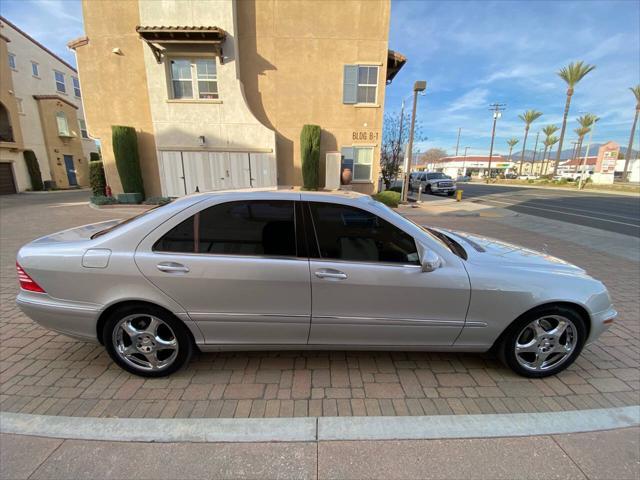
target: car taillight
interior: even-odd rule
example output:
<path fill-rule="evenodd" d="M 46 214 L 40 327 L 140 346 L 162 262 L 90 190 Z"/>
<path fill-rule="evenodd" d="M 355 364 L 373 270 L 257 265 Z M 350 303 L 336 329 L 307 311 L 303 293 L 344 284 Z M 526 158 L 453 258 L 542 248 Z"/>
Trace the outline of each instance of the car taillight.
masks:
<path fill-rule="evenodd" d="M 23 269 L 16 261 L 16 266 L 17 274 L 19 282 L 21 288 L 28 291 L 40 293 L 46 293 L 45 290 L 40 287 Z"/>

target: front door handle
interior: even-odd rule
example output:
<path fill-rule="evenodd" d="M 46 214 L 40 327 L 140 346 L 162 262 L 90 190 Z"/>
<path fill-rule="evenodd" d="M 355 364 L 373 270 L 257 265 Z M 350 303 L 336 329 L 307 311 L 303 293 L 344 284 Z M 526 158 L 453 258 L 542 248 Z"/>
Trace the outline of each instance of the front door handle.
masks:
<path fill-rule="evenodd" d="M 330 279 L 343 280 L 347 279 L 347 274 L 338 270 L 330 269 L 322 269 L 315 272 L 316 277 L 321 278 L 326 278 Z"/>
<path fill-rule="evenodd" d="M 189 268 L 179 263 L 173 262 L 164 262 L 157 265 L 158 270 L 167 273 L 187 273 L 190 271 Z"/>

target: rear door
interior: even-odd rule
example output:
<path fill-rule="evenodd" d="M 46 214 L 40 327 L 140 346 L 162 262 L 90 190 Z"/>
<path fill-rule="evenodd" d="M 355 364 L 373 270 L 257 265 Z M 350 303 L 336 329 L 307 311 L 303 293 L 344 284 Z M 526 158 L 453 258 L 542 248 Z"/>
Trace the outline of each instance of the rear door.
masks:
<path fill-rule="evenodd" d="M 390 222 L 362 208 L 324 202 L 309 202 L 309 209 L 313 234 L 317 240 L 317 248 L 310 248 L 310 265 L 312 289 L 312 322 L 309 344 L 333 345 L 420 346 L 447 346 L 453 343 L 463 328 L 470 295 L 470 287 L 467 274 L 459 261 L 451 262 L 432 272 L 422 272 L 415 239 Z"/>
<path fill-rule="evenodd" d="M 197 323 L 209 344 L 261 345 L 306 344 L 309 335 L 311 302 L 308 258 L 296 240 L 297 221 L 294 201 L 273 199 L 265 200 L 237 200 L 208 206 L 196 213 L 168 222 L 159 233 L 151 235 L 141 243 L 136 253 L 136 262 L 143 273 L 150 281 L 181 305 Z"/>

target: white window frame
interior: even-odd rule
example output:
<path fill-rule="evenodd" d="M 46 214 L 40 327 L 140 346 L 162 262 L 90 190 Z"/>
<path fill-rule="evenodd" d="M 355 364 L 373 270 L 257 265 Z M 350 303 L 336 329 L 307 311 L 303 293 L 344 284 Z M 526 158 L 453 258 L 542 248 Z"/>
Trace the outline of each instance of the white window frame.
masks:
<path fill-rule="evenodd" d="M 352 181 L 355 183 L 371 183 L 373 175 L 373 165 L 374 161 L 375 147 L 371 146 L 353 145 L 353 164 Z M 369 165 L 369 178 L 356 178 L 356 165 Z M 357 150 L 367 150 L 371 152 L 370 163 L 357 163 L 358 155 Z"/>
<path fill-rule="evenodd" d="M 78 77 L 74 76 L 72 76 L 72 84 L 74 92 L 75 97 L 77 98 L 81 98 L 81 94 L 80 83 Z"/>
<path fill-rule="evenodd" d="M 54 83 L 55 81 L 56 90 L 58 93 L 67 94 L 66 89 L 66 83 L 65 74 L 59 71 L 55 70 L 54 71 Z M 58 80 L 57 75 L 61 75 L 62 79 L 61 81 Z M 60 84 L 62 85 L 62 90 L 58 89 Z"/>
<path fill-rule="evenodd" d="M 174 56 L 167 59 L 167 80 L 169 84 L 168 92 L 170 100 L 193 102 L 218 102 L 220 98 L 218 79 L 218 65 L 216 57 L 212 56 Z M 175 79 L 175 81 L 184 81 L 191 80 L 192 93 L 192 97 L 176 97 L 174 86 L 174 81 L 171 61 L 190 61 L 190 79 L 184 78 Z M 197 68 L 197 62 L 203 60 L 212 61 L 215 69 L 215 73 L 211 77 L 202 79 L 198 77 Z M 209 81 L 214 83 L 216 87 L 216 98 L 200 98 L 199 81 Z M 206 91 L 202 94 L 208 94 Z"/>
<path fill-rule="evenodd" d="M 361 64 L 356 65 L 358 68 L 356 84 L 356 104 L 363 105 L 376 105 L 378 100 L 378 85 L 379 81 L 380 69 L 379 65 Z M 364 83 L 360 83 L 360 77 L 359 73 L 361 68 L 376 68 L 376 84 Z M 359 95 L 359 91 L 360 87 L 375 87 L 375 97 L 373 102 L 358 102 Z"/>
<path fill-rule="evenodd" d="M 8 60 L 9 68 L 12 70 L 17 71 L 16 55 L 13 53 L 8 53 Z"/>
<path fill-rule="evenodd" d="M 85 139 L 89 139 L 88 131 L 87 129 L 85 120 L 81 118 L 78 118 L 78 121 L 80 133 L 82 138 Z"/>
<path fill-rule="evenodd" d="M 72 137 L 71 132 L 69 128 L 69 123 L 66 114 L 62 111 L 57 111 L 55 115 L 56 119 L 56 123 L 58 132 L 58 136 L 65 137 Z M 63 124 L 61 129 L 61 121 L 64 121 L 64 126 Z"/>
<path fill-rule="evenodd" d="M 39 65 L 37 62 L 33 61 L 31 61 L 32 75 L 32 76 L 36 78 L 40 78 Z"/>

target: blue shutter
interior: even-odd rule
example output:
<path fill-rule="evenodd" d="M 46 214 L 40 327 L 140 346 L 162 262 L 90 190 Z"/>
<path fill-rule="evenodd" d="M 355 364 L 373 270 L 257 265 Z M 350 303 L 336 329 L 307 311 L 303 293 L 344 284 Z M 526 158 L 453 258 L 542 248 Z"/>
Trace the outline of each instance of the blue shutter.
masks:
<path fill-rule="evenodd" d="M 343 104 L 353 104 L 357 103 L 357 89 L 358 69 L 358 65 L 344 65 L 343 90 Z"/>

